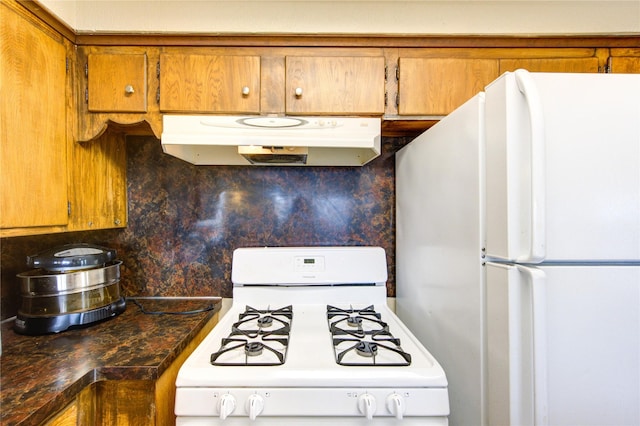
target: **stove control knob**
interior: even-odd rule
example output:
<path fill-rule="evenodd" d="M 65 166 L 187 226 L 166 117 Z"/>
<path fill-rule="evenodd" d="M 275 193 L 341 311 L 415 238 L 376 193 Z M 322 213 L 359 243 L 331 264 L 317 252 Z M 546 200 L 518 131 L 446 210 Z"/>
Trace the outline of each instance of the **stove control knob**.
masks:
<path fill-rule="evenodd" d="M 374 396 L 368 393 L 364 393 L 359 397 L 358 402 L 358 408 L 361 413 L 364 414 L 367 419 L 370 420 L 372 419 L 377 407 L 376 406 L 376 401 Z"/>
<path fill-rule="evenodd" d="M 403 414 L 405 410 L 405 403 L 403 397 L 397 393 L 393 392 L 395 393 L 390 394 L 386 399 L 386 406 L 388 411 L 399 420 L 403 419 Z"/>
<path fill-rule="evenodd" d="M 218 406 L 219 410 L 219 416 L 221 420 L 225 420 L 234 410 L 236 406 L 236 400 L 234 396 L 228 393 L 221 396 Z"/>
<path fill-rule="evenodd" d="M 264 407 L 264 402 L 263 397 L 257 394 L 253 394 L 249 396 L 249 397 L 246 403 L 246 409 L 249 414 L 250 420 L 255 420 L 258 415 L 263 411 Z"/>

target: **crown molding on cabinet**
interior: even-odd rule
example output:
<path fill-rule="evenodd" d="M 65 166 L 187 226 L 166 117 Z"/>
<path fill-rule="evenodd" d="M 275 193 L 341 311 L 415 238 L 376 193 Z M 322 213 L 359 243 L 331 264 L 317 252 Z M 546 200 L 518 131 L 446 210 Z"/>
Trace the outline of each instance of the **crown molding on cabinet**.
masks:
<path fill-rule="evenodd" d="M 491 47 L 513 48 L 550 47 L 588 47 L 592 48 L 637 47 L 640 40 L 640 34 L 612 34 L 576 35 L 568 34 L 546 35 L 444 35 L 352 34 L 285 34 L 275 33 L 245 34 L 239 33 L 229 34 L 223 33 L 201 34 L 133 33 L 90 33 L 73 30 L 34 0 L 15 0 L 20 4 L 76 45 L 111 46 L 168 46 L 269 47 L 358 47 L 407 48 L 434 47 L 466 48 Z"/>

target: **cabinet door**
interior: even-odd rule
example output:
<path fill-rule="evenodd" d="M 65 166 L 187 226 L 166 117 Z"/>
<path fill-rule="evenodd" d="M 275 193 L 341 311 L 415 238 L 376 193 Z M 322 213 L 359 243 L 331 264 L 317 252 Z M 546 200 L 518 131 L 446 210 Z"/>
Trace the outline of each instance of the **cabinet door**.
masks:
<path fill-rule="evenodd" d="M 78 423 L 78 405 L 75 400 L 66 407 L 66 408 L 50 420 L 45 423 L 45 426 L 76 426 Z"/>
<path fill-rule="evenodd" d="M 612 73 L 640 73 L 640 56 L 638 57 L 609 57 L 609 63 Z"/>
<path fill-rule="evenodd" d="M 127 223 L 126 152 L 124 135 L 114 132 L 106 132 L 94 141 L 81 143 L 73 142 L 69 150 L 69 177 L 71 184 L 69 188 L 69 221 L 67 231 L 103 229 L 125 227 Z"/>
<path fill-rule="evenodd" d="M 399 58 L 398 93 L 398 115 L 446 115 L 484 89 L 486 85 L 498 77 L 498 61 L 494 59 L 436 58 Z"/>
<path fill-rule="evenodd" d="M 598 73 L 598 58 L 594 57 L 586 58 L 533 58 L 511 59 L 500 59 L 500 74 L 522 68 L 534 72 L 555 72 L 578 73 Z"/>
<path fill-rule="evenodd" d="M 2 48 L 0 66 L 0 228 L 11 228 L 62 225 L 67 224 L 67 207 L 66 116 L 65 112 L 66 92 L 66 51 L 63 41 L 19 15 L 2 2 L 0 6 L 0 44 Z"/>
<path fill-rule="evenodd" d="M 286 112 L 292 114 L 319 114 L 328 115 L 363 114 L 380 115 L 384 113 L 385 73 L 384 57 L 300 57 L 288 56 L 286 60 Z"/>
<path fill-rule="evenodd" d="M 70 426 L 94 424 L 98 424 L 95 411 L 96 405 L 95 390 L 95 383 L 84 388 L 75 398 L 71 403 L 60 412 L 44 423 L 45 426 Z"/>
<path fill-rule="evenodd" d="M 160 54 L 160 110 L 166 112 L 238 113 L 260 113 L 260 56 L 230 56 L 187 54 Z"/>
<path fill-rule="evenodd" d="M 146 54 L 89 54 L 88 59 L 87 71 L 88 83 L 88 110 L 92 112 L 147 112 L 147 59 Z"/>

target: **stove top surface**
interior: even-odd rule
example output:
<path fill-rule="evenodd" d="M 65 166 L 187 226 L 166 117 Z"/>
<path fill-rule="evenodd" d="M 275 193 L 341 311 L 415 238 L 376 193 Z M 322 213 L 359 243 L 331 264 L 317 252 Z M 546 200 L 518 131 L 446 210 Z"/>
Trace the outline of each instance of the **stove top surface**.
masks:
<path fill-rule="evenodd" d="M 289 247 L 285 248 L 243 248 L 235 250 L 232 264 L 233 303 L 229 311 L 187 360 L 179 372 L 176 386 L 312 386 L 329 387 L 352 386 L 446 386 L 446 378 L 439 364 L 386 305 L 386 256 L 383 249 L 375 247 Z"/>
<path fill-rule="evenodd" d="M 350 286 L 297 289 L 287 288 L 242 288 L 233 292 L 238 298 L 227 313 L 182 366 L 177 379 L 177 386 L 271 386 L 308 387 L 380 386 L 426 386 L 443 387 L 447 385 L 445 374 L 439 364 L 386 305 L 386 291 L 384 287 L 369 286 L 354 289 Z M 253 298 L 275 301 L 279 299 L 285 302 L 283 306 L 267 303 L 260 307 L 256 304 L 249 305 L 242 303 L 247 289 Z M 292 303 L 308 292 L 308 299 L 320 303 Z M 271 316 L 271 325 L 260 328 L 257 321 Z M 352 298 L 354 290 L 368 301 L 358 302 Z M 359 318 L 358 325 L 344 325 L 350 318 Z M 333 303 L 326 303 L 324 297 L 336 298 Z M 363 310 L 362 315 L 353 315 L 352 310 Z M 366 352 L 376 348 L 376 357 Z M 294 293 L 292 299 L 287 299 L 286 293 Z M 359 348 L 363 341 L 366 348 Z"/>

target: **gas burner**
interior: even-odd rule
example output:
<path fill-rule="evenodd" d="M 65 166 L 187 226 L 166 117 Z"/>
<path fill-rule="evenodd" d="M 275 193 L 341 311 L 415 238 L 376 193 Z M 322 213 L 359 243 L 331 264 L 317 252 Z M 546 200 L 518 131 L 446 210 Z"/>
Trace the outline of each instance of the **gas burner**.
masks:
<path fill-rule="evenodd" d="M 374 341 L 355 338 L 334 338 L 333 341 L 336 363 L 345 366 L 409 366 L 411 363 L 411 355 L 403 351 L 401 347 L 395 344 L 400 339 L 395 339 L 380 341 Z"/>
<path fill-rule="evenodd" d="M 274 339 L 266 341 L 254 341 L 244 338 L 224 338 L 218 351 L 211 354 L 210 361 L 211 365 L 224 366 L 268 366 L 281 365 L 285 362 L 288 343 L 288 339 Z"/>
<path fill-rule="evenodd" d="M 373 305 L 363 309 L 356 309 L 350 308 L 346 310 L 327 305 L 327 316 L 330 330 L 333 336 L 346 335 L 363 338 L 367 335 L 388 334 L 388 327 L 387 323 L 381 320 L 381 315 L 373 309 Z"/>
<path fill-rule="evenodd" d="M 264 344 L 259 342 L 249 342 L 245 344 L 245 353 L 249 356 L 258 356 L 262 354 L 264 348 Z"/>
<path fill-rule="evenodd" d="M 407 366 L 411 364 L 411 355 L 403 351 L 400 345 L 400 339 L 392 335 L 386 322 L 382 321 L 380 314 L 371 306 L 361 309 L 355 309 L 351 307 L 343 309 L 327 305 L 327 318 L 333 341 L 336 364 L 350 366 Z"/>
<path fill-rule="evenodd" d="M 239 321 L 232 324 L 229 336 L 222 339 L 220 349 L 211 355 L 210 361 L 212 365 L 243 366 L 259 365 L 263 366 L 284 364 L 288 348 L 292 317 L 292 306 L 274 310 L 268 309 L 260 310 L 247 306 L 245 311 L 239 314 Z"/>
<path fill-rule="evenodd" d="M 366 357 L 372 357 L 376 355 L 378 351 L 378 347 L 376 343 L 361 341 L 355 347 L 356 352 L 360 355 Z"/>
<path fill-rule="evenodd" d="M 239 314 L 239 321 L 232 325 L 231 336 L 238 335 L 243 335 L 252 338 L 256 338 L 260 336 L 270 336 L 274 335 L 281 336 L 288 336 L 290 332 L 290 326 L 292 318 L 292 306 L 289 306 L 275 310 L 265 309 L 267 310 L 260 310 L 247 306 L 245 312 Z"/>
<path fill-rule="evenodd" d="M 351 326 L 352 327 L 358 327 L 362 325 L 362 318 L 358 317 L 349 316 L 347 319 L 347 325 Z"/>
<path fill-rule="evenodd" d="M 273 322 L 273 318 L 269 316 L 265 316 L 267 317 L 262 317 L 257 319 L 257 323 L 258 327 L 263 328 L 269 327 L 272 326 Z"/>

